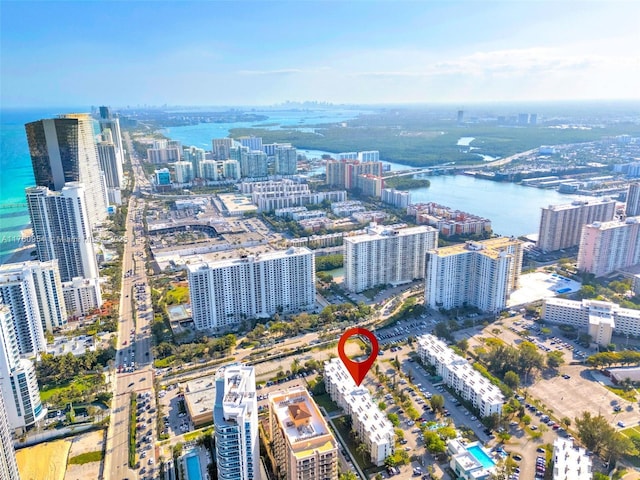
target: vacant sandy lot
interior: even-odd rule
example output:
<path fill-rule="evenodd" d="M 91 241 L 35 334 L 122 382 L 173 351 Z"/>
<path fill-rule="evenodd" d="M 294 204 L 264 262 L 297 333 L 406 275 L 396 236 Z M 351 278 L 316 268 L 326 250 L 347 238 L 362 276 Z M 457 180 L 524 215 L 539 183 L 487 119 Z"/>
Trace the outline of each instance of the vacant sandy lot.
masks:
<path fill-rule="evenodd" d="M 56 440 L 56 441 L 45 443 L 31 447 L 24 448 L 17 451 L 16 454 L 21 480 L 64 480 L 68 455 L 71 445 L 71 441 L 65 440 Z"/>
<path fill-rule="evenodd" d="M 102 450 L 104 443 L 104 430 L 99 430 L 73 437 L 69 458 L 72 458 L 80 454 Z M 73 480 L 92 479 L 99 478 L 99 475 L 102 462 L 94 462 L 81 465 L 68 465 L 64 480 Z"/>

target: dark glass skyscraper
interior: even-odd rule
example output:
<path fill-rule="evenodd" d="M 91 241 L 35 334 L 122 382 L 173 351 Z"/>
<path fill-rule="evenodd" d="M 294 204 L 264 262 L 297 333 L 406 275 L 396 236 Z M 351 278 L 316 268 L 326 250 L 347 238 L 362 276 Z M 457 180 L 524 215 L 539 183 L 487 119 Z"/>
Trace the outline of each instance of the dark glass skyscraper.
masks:
<path fill-rule="evenodd" d="M 25 125 L 36 185 L 48 188 L 53 191 L 61 191 L 66 183 L 77 182 L 83 183 L 86 190 L 88 219 L 92 226 L 102 222 L 107 214 L 107 195 L 104 175 L 99 164 L 92 118 L 87 114 L 68 114 L 52 119 L 39 120 Z"/>

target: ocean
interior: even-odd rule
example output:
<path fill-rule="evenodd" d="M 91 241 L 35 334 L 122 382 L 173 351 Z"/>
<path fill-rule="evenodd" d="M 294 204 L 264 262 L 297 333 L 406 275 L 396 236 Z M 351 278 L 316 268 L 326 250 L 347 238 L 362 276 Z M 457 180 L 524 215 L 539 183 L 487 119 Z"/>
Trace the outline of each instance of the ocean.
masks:
<path fill-rule="evenodd" d="M 91 111 L 86 107 L 59 107 L 55 108 L 23 109 L 0 109 L 0 263 L 4 262 L 11 253 L 21 246 L 22 231 L 30 226 L 29 217 L 24 192 L 26 188 L 34 185 L 33 171 L 24 127 L 26 123 L 45 118 L 52 118 L 61 113 L 82 112 Z M 194 146 L 211 150 L 211 138 L 220 138 L 228 136 L 230 128 L 259 127 L 277 130 L 281 126 L 293 127 L 306 131 L 311 131 L 313 125 L 345 121 L 355 118 L 360 114 L 370 112 L 362 110 L 319 108 L 315 110 L 251 110 L 250 113 L 263 114 L 270 118 L 259 122 L 213 123 L 163 129 L 165 135 L 181 141 L 183 145 Z"/>
<path fill-rule="evenodd" d="M 59 108 L 53 109 L 0 109 L 0 259 L 0 263 L 14 250 L 20 246 L 21 234 L 22 230 L 29 227 L 29 219 L 24 192 L 25 188 L 34 185 L 33 173 L 24 126 L 25 123 L 44 118 L 50 118 L 58 114 L 78 110 Z"/>

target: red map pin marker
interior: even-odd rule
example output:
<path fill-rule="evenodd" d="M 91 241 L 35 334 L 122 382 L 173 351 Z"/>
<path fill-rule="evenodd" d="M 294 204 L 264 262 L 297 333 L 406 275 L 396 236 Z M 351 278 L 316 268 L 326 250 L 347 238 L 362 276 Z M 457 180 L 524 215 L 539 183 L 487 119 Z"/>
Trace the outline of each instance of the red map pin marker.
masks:
<path fill-rule="evenodd" d="M 360 386 L 366 375 L 375 361 L 378 355 L 379 347 L 376 337 L 372 332 L 364 328 L 356 327 L 348 330 L 340 337 L 338 345 L 338 352 L 341 359 L 357 386 Z M 369 341 L 371 345 L 371 353 L 369 357 L 361 362 L 357 362 L 350 359 L 345 352 L 345 344 L 349 337 L 360 335 L 366 337 Z"/>

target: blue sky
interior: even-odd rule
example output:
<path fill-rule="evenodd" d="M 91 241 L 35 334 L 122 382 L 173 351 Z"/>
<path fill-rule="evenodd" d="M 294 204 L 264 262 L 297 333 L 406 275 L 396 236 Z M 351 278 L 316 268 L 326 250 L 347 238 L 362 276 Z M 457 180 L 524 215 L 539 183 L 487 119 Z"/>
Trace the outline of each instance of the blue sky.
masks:
<path fill-rule="evenodd" d="M 3 0 L 0 5 L 0 95 L 2 107 L 109 104 L 118 107 L 129 105 L 262 105 L 282 102 L 314 100 L 341 103 L 394 103 L 516 101 L 640 98 L 640 1 L 492 1 L 488 0 L 410 1 L 242 1 L 40 2 Z"/>

